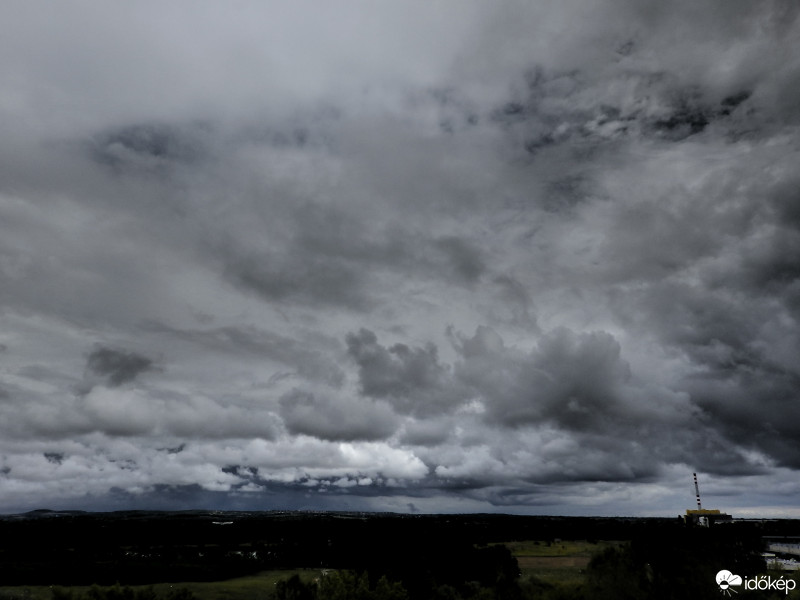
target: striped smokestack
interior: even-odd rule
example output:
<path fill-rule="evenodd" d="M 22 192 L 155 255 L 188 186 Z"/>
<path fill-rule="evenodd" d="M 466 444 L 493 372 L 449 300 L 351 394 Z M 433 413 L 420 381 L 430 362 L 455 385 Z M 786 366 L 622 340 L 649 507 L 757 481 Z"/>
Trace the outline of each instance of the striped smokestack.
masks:
<path fill-rule="evenodd" d="M 694 481 L 694 485 L 696 496 L 697 506 L 699 510 L 702 510 L 698 484 L 697 480 L 697 476 L 696 473 L 693 473 Z"/>

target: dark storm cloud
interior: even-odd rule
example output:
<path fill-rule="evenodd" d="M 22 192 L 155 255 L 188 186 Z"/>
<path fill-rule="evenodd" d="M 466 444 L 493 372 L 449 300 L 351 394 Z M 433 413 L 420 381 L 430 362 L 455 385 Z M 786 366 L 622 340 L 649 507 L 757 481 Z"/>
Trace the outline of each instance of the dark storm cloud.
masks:
<path fill-rule="evenodd" d="M 487 455 L 475 454 L 474 465 L 442 466 L 436 472 L 446 479 L 467 477 L 475 489 L 494 485 L 499 471 L 505 470 L 528 482 L 644 480 L 659 473 L 663 461 L 690 462 L 713 473 L 750 474 L 764 471 L 750 463 L 733 441 L 739 438 L 735 431 L 727 430 L 693 393 L 688 381 L 682 393 L 661 389 L 637 378 L 621 355 L 621 345 L 607 332 L 576 333 L 563 328 L 544 334 L 529 352 L 507 347 L 495 331 L 481 325 L 473 337 L 455 337 L 460 358 L 453 366 L 438 364 L 436 348 L 387 348 L 377 343 L 377 336 L 366 330 L 348 336 L 348 348 L 360 367 L 360 380 L 363 394 L 386 398 L 399 410 L 425 411 L 430 421 L 406 425 L 403 442 L 432 447 L 453 441 L 453 427 L 449 420 L 430 420 L 434 415 L 459 409 L 471 415 L 469 428 L 474 432 L 472 444 L 461 434 L 460 447 L 480 447 L 492 438 L 495 450 Z M 559 443 L 535 451 L 556 467 L 553 471 L 515 464 L 519 455 L 534 451 L 523 440 L 537 430 L 550 432 Z M 448 398 L 450 404 L 435 404 L 435 398 Z M 415 398 L 431 401 L 420 409 Z M 493 463 L 497 465 L 494 473 L 486 468 Z"/>
<path fill-rule="evenodd" d="M 716 350 L 719 355 L 731 357 L 726 361 L 716 361 L 686 383 L 694 402 L 704 411 L 707 422 L 730 439 L 745 447 L 757 450 L 771 457 L 780 465 L 797 468 L 800 458 L 795 441 L 800 433 L 797 423 L 800 414 L 797 401 L 800 377 L 797 373 L 775 364 L 766 357 L 754 351 L 747 360 L 738 360 L 734 354 L 723 347 Z"/>
<path fill-rule="evenodd" d="M 104 379 L 107 385 L 115 387 L 131 382 L 141 374 L 155 369 L 153 360 L 135 352 L 130 352 L 102 346 L 98 346 L 87 357 L 86 369 L 92 374 Z"/>
<path fill-rule="evenodd" d="M 508 101 L 492 113 L 491 120 L 509 136 L 512 141 L 536 160 L 568 156 L 578 164 L 594 158 L 594 153 L 602 148 L 612 152 L 624 141 L 658 140 L 680 142 L 713 128 L 715 135 L 737 137 L 742 126 L 742 119 L 755 110 L 749 101 L 752 90 L 708 90 L 699 85 L 688 85 L 672 74 L 658 71 L 622 70 L 613 84 L 598 82 L 590 74 L 577 70 L 559 72 L 536 66 L 525 78 L 518 99 Z M 552 191 L 572 191 L 573 185 L 556 185 Z M 559 179 L 563 182 L 576 181 L 579 176 L 572 175 Z"/>
<path fill-rule="evenodd" d="M 357 333 L 348 334 L 346 340 L 349 354 L 359 366 L 359 380 L 363 395 L 375 398 L 385 398 L 400 412 L 419 415 L 436 414 L 449 408 L 459 401 L 459 390 L 451 385 L 449 369 L 439 362 L 436 348 L 432 343 L 422 347 L 410 347 L 404 344 L 395 344 L 387 348 L 378 343 L 377 336 L 370 330 L 362 329 Z"/>
<path fill-rule="evenodd" d="M 703 233 L 687 224 L 698 218 L 689 206 L 673 203 L 673 220 L 682 225 L 669 235 L 677 243 L 693 250 L 673 262 L 671 277 L 618 294 L 618 311 L 630 328 L 657 336 L 662 344 L 690 358 L 695 372 L 678 384 L 702 411 L 704 426 L 720 433 L 726 440 L 795 468 L 797 456 L 792 440 L 797 437 L 795 407 L 800 382 L 795 357 L 800 348 L 797 330 L 796 275 L 792 260 L 797 254 L 794 229 L 772 219 L 773 206 L 782 207 L 783 185 L 764 179 L 764 172 L 755 172 L 745 185 L 745 194 L 766 198 L 764 202 L 748 203 L 741 192 L 715 199 L 713 210 L 718 218 L 715 227 Z M 719 460 L 714 469 L 747 470 L 746 464 L 730 460 L 726 467 Z"/>
<path fill-rule="evenodd" d="M 360 368 L 360 379 L 363 393 L 368 396 L 379 397 L 394 395 L 406 395 L 415 389 L 433 387 L 439 382 L 444 371 L 438 364 L 436 348 L 432 345 L 422 348 L 413 349 L 401 344 L 395 345 L 388 349 L 377 343 L 377 336 L 370 330 L 362 329 L 357 333 L 348 335 L 346 339 L 349 353 L 356 361 Z"/>
<path fill-rule="evenodd" d="M 64 458 L 64 454 L 53 452 L 45 452 L 44 456 L 48 462 L 55 464 L 62 464 Z"/>
<path fill-rule="evenodd" d="M 505 348 L 496 332 L 481 326 L 474 336 L 463 343 L 462 352 L 465 358 L 458 366 L 455 376 L 477 390 L 485 400 L 488 416 L 506 426 L 522 426 L 532 423 L 551 422 L 568 430 L 589 430 L 600 432 L 623 424 L 628 411 L 620 394 L 630 377 L 629 367 L 620 357 L 620 344 L 610 335 L 603 332 L 576 334 L 565 329 L 557 330 L 543 337 L 534 351 L 529 354 Z"/>

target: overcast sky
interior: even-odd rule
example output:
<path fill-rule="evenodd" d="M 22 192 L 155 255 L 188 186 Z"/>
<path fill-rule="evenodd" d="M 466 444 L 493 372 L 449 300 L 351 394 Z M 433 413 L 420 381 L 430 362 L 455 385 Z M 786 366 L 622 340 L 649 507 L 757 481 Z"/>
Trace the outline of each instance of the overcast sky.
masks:
<path fill-rule="evenodd" d="M 307 509 L 674 516 L 695 505 L 690 475 L 698 471 L 705 505 L 741 516 L 800 516 L 800 36 L 796 0 L 503 0 L 136 2 L 10 0 L 0 13 L 0 513 L 46 507 L 98 510 L 137 508 Z"/>

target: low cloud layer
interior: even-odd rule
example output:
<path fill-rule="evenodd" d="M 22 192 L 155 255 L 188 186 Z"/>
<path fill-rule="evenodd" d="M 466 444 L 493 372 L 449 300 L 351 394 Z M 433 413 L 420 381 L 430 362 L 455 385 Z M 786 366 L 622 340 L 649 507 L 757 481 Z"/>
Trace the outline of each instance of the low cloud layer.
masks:
<path fill-rule="evenodd" d="M 144 3 L 123 7 L 91 2 L 69 10 L 19 1 L 6 6 L 0 38 L 0 118 L 6 125 L 0 146 L 0 509 L 153 507 L 288 508 L 673 515 L 692 505 L 691 472 L 699 472 L 706 503 L 743 515 L 790 515 L 798 489 L 800 418 L 800 216 L 797 169 L 799 9 L 789 0 L 652 3 L 606 0 L 599 2 L 430 3 L 315 5 Z"/>

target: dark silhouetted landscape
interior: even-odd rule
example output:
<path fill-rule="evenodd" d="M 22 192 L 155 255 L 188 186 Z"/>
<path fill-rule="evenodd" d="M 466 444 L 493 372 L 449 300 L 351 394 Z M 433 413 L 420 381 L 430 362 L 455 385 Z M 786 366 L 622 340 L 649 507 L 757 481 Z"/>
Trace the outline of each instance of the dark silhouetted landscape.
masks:
<path fill-rule="evenodd" d="M 494 514 L 413 515 L 378 513 L 319 512 L 129 511 L 107 513 L 40 511 L 0 517 L 0 588 L 6 600 L 38 586 L 45 586 L 61 600 L 85 593 L 95 600 L 112 600 L 107 594 L 139 594 L 157 584 L 169 584 L 191 598 L 188 582 L 213 584 L 211 597 L 225 598 L 226 583 L 269 572 L 275 581 L 271 587 L 248 591 L 246 598 L 330 598 L 336 586 L 343 598 L 411 598 L 417 600 L 444 598 L 688 598 L 719 597 L 714 575 L 723 568 L 748 577 L 768 572 L 763 556 L 765 536 L 800 536 L 800 521 L 736 521 L 711 527 L 690 526 L 678 518 L 616 518 L 519 516 Z"/>

